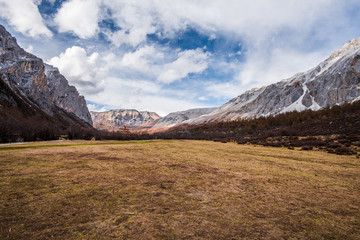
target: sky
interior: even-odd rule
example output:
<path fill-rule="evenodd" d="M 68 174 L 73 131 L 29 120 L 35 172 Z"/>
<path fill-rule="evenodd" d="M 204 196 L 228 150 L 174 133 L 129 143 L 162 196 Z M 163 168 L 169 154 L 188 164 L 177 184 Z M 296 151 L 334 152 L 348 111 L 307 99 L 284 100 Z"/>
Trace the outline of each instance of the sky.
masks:
<path fill-rule="evenodd" d="M 89 110 L 100 111 L 115 109 L 135 109 L 143 111 L 153 111 L 163 116 L 171 112 L 203 107 L 217 107 L 248 90 L 277 82 L 314 67 L 349 40 L 360 37 L 360 0 L 172 0 L 0 0 L 0 22 L 17 40 L 21 47 L 41 58 L 47 63 L 56 67 L 81 94 L 85 96 Z"/>

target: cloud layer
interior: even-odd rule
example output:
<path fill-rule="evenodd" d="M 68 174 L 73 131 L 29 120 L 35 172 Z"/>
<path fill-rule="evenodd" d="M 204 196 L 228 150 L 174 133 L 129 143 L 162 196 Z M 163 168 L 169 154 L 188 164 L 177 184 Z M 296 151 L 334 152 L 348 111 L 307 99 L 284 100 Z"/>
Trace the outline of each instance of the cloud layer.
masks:
<path fill-rule="evenodd" d="M 95 94 L 103 90 L 103 81 L 105 70 L 101 65 L 99 59 L 99 53 L 93 53 L 88 56 L 86 50 L 78 46 L 73 46 L 73 47 L 66 49 L 66 51 L 59 56 L 53 58 L 48 61 L 50 65 L 56 66 L 63 75 L 65 75 L 69 82 L 71 84 L 76 86 L 81 94 L 88 95 Z"/>
<path fill-rule="evenodd" d="M 93 37 L 96 33 L 98 29 L 98 22 L 100 18 L 99 13 L 100 12 L 99 1 L 89 0 L 74 0 L 63 3 L 61 8 L 56 15 L 54 19 L 55 23 L 58 25 L 60 32 L 70 32 L 76 35 L 81 38 L 88 38 Z"/>
<path fill-rule="evenodd" d="M 34 37 L 44 36 L 49 37 L 53 35 L 50 30 L 46 27 L 40 14 L 38 10 L 37 4 L 40 2 L 36 0 L 0 0 L 0 16 L 8 21 L 10 25 L 11 25 L 18 31 L 22 33 L 27 36 Z"/>
<path fill-rule="evenodd" d="M 171 83 L 186 77 L 191 73 L 200 73 L 204 71 L 208 67 L 208 63 L 209 53 L 204 53 L 200 48 L 195 50 L 188 50 L 181 52 L 179 52 L 178 57 L 175 61 L 164 65 L 164 69 L 162 73 L 157 77 L 157 80 L 164 83 Z"/>
<path fill-rule="evenodd" d="M 341 1 L 337 0 L 275 0 L 271 1 L 261 0 L 248 1 L 244 0 L 200 0 L 196 1 L 184 0 L 169 1 L 165 0 L 67 0 L 62 2 L 50 0 L 0 0 L 0 17 L 17 31 L 29 37 L 37 38 L 45 36 L 59 43 L 57 52 L 56 56 L 52 55 L 43 56 L 51 64 L 56 66 L 82 94 L 96 106 L 135 108 L 163 113 L 170 111 L 184 110 L 190 107 L 217 106 L 253 87 L 258 87 L 282 80 L 296 73 L 313 67 L 346 41 L 359 36 L 360 5 L 358 0 Z M 38 40 L 30 44 L 34 54 L 45 46 Z M 52 5 L 53 9 L 44 8 L 46 1 Z"/>
<path fill-rule="evenodd" d="M 249 1 L 230 0 L 225 2 L 217 0 L 203 0 L 197 1 L 179 0 L 175 1 L 157 0 L 140 0 L 136 1 L 120 0 L 70 0 L 64 3 L 56 16 L 55 20 L 59 27 L 60 31 L 70 31 L 82 38 L 92 37 L 98 27 L 98 22 L 105 19 L 111 19 L 120 29 L 107 35 L 116 46 L 123 44 L 129 44 L 134 47 L 145 41 L 148 34 L 158 33 L 166 37 L 172 37 L 177 31 L 186 28 L 189 24 L 210 32 L 226 32 L 241 37 L 255 43 L 263 42 L 270 35 L 285 30 L 291 30 L 303 35 L 297 37 L 304 37 L 315 30 L 326 31 L 333 26 L 341 26 L 341 21 L 335 20 L 334 16 L 343 16 L 344 8 L 357 1 L 351 0 L 345 3 L 337 0 L 322 0 L 318 1 L 298 0 L 279 0 L 267 1 L 263 0 Z M 99 17 L 99 12 L 109 12 Z"/>

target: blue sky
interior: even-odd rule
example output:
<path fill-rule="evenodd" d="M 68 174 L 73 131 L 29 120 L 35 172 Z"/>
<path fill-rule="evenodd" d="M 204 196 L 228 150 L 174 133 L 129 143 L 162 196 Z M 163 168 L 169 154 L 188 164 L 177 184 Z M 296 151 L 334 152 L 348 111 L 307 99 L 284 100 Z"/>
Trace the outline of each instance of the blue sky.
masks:
<path fill-rule="evenodd" d="M 326 58 L 335 50 L 349 40 L 360 37 L 360 0 L 269 0 L 200 0 L 196 1 L 184 0 L 66 0 L 0 0 L 0 24 L 4 25 L 16 38 L 23 48 L 42 58 L 45 62 L 58 67 L 60 71 L 77 90 L 87 99 L 89 110 L 108 110 L 116 108 L 129 108 L 154 111 L 162 115 L 172 112 L 201 107 L 216 107 L 252 88 L 270 84 L 311 68 Z"/>

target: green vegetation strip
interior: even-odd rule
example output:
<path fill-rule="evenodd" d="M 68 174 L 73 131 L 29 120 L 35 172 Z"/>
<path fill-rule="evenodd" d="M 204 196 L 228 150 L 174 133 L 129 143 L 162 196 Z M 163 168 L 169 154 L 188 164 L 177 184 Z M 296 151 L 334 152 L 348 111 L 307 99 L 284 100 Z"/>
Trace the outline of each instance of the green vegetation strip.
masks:
<path fill-rule="evenodd" d="M 103 145 L 114 145 L 133 144 L 140 144 L 151 143 L 155 141 L 160 141 L 158 140 L 153 140 L 149 141 L 127 141 L 107 142 L 96 142 L 78 143 L 58 144 L 52 144 L 32 145 L 18 146 L 20 145 L 14 146 L 8 146 L 0 147 L 0 152 L 5 151 L 11 151 L 28 149 L 39 148 L 43 148 L 62 147 L 83 146 L 90 146 L 94 145 L 98 146 Z"/>

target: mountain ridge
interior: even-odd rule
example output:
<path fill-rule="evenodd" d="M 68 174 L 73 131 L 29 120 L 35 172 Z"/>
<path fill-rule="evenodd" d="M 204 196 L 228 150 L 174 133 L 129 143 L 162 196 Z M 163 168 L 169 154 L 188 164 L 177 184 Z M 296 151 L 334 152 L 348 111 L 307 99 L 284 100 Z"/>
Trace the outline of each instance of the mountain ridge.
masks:
<path fill-rule="evenodd" d="M 154 112 L 144 111 L 139 111 L 135 109 L 115 109 L 108 111 L 99 111 L 101 112 L 92 111 L 90 112 L 92 119 L 94 123 L 94 127 L 100 130 L 106 130 L 115 131 L 125 126 L 131 129 L 136 130 L 150 130 L 150 132 L 163 131 L 171 127 L 181 123 L 187 120 L 195 118 L 202 115 L 207 114 L 211 112 L 217 108 L 197 108 L 183 111 L 179 111 L 170 113 L 164 117 L 160 117 L 159 115 Z"/>
<path fill-rule="evenodd" d="M 114 110 L 98 112 L 92 111 L 90 113 L 93 122 L 93 126 L 99 130 L 116 131 L 125 126 L 135 128 L 149 128 L 153 126 L 156 122 L 156 121 L 160 119 L 160 116 L 154 112 L 144 111 L 139 111 L 135 109 L 112 109 Z"/>
<path fill-rule="evenodd" d="M 45 64 L 43 60 L 27 52 L 18 45 L 16 40 L 4 27 L 0 25 L 0 142 L 23 141 L 58 139 L 59 135 L 69 133 L 75 128 L 81 130 L 92 129 L 92 122 L 86 104 L 84 97 L 79 95 L 75 87 L 69 85 L 65 77 L 61 75 L 57 69 Z"/>
<path fill-rule="evenodd" d="M 181 111 L 173 112 L 160 119 L 153 127 L 154 128 L 171 127 L 184 122 L 190 119 L 194 119 L 195 118 L 203 115 L 208 114 L 215 110 L 217 108 L 194 108 L 196 109 L 192 109 Z"/>
<path fill-rule="evenodd" d="M 4 82 L 15 92 L 25 98 L 31 103 L 51 116 L 55 116 L 59 108 L 67 112 L 72 113 L 90 125 L 93 125 L 88 111 L 84 97 L 80 95 L 74 86 L 70 86 L 64 76 L 59 73 L 58 69 L 44 63 L 43 60 L 30 53 L 27 52 L 18 45 L 16 39 L 0 24 L 0 73 Z"/>
<path fill-rule="evenodd" d="M 186 124 L 195 124 L 220 121 L 227 121 L 273 115 L 287 112 L 308 110 L 306 109 L 317 110 L 326 107 L 353 101 L 360 97 L 360 37 L 347 42 L 341 47 L 335 51 L 325 60 L 310 70 L 296 74 L 291 77 L 269 85 L 249 90 L 225 103 L 210 114 L 183 122 Z"/>

